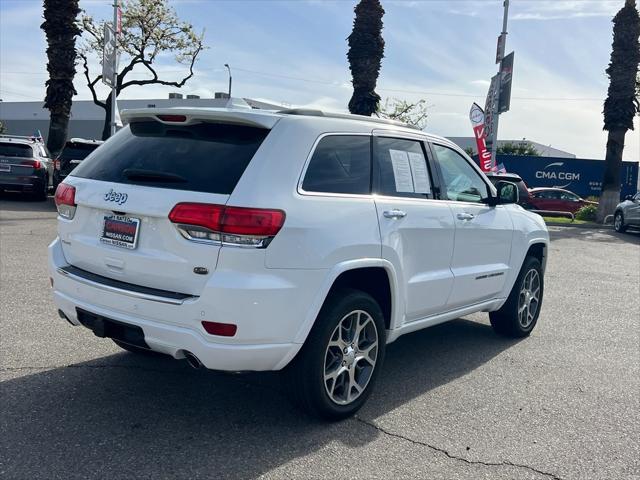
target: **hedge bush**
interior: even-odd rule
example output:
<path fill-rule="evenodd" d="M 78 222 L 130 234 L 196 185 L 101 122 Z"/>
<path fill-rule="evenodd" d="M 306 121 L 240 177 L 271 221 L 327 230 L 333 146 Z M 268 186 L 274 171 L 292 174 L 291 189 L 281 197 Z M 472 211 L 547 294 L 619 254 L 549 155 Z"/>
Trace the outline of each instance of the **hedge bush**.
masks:
<path fill-rule="evenodd" d="M 586 221 L 596 221 L 597 205 L 586 205 L 576 212 L 575 217 L 577 220 Z"/>

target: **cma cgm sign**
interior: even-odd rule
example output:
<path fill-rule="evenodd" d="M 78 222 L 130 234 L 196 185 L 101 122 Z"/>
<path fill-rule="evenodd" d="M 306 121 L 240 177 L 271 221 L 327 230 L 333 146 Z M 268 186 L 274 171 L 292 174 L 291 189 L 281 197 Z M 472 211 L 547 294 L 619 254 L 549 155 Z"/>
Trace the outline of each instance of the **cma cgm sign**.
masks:
<path fill-rule="evenodd" d="M 568 171 L 564 171 L 560 169 L 564 164 L 564 162 L 556 162 L 547 165 L 541 170 L 537 170 L 535 173 L 535 177 L 538 179 L 557 180 L 565 182 L 569 182 L 563 186 L 567 186 L 573 181 L 580 181 L 580 173 L 577 173 Z M 558 167 L 558 169 L 554 169 L 548 170 L 552 167 Z M 561 186 L 558 187 L 562 188 Z"/>
<path fill-rule="evenodd" d="M 584 197 L 591 195 L 599 195 L 604 171 L 605 161 L 597 160 L 552 157 L 505 155 L 498 155 L 498 163 L 503 163 L 507 171 L 521 176 L 528 187 L 559 187 L 568 189 Z M 633 195 L 636 191 L 638 172 L 638 162 L 623 161 L 621 171 L 621 194 L 623 199 L 625 195 Z"/>

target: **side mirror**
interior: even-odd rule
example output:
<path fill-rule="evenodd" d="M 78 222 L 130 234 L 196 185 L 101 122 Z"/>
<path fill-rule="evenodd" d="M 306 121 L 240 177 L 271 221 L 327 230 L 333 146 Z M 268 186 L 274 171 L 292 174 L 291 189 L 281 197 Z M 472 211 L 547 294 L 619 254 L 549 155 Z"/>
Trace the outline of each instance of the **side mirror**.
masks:
<path fill-rule="evenodd" d="M 517 185 L 511 182 L 505 181 L 498 181 L 495 185 L 497 192 L 497 197 L 490 197 L 488 200 L 489 205 L 493 206 L 501 204 L 511 204 L 518 203 L 519 199 L 519 194 L 518 190 Z"/>

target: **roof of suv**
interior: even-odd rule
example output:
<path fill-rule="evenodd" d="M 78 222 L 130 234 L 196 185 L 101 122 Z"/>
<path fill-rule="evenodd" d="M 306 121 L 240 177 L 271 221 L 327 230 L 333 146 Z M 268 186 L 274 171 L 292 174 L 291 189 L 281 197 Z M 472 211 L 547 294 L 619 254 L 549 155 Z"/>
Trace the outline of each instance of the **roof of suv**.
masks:
<path fill-rule="evenodd" d="M 76 138 L 70 138 L 65 144 L 76 143 L 82 144 L 99 145 L 105 142 L 101 140 L 92 139 Z"/>
<path fill-rule="evenodd" d="M 37 137 L 18 136 L 0 135 L 0 142 L 5 142 L 32 145 L 44 143 L 36 138 Z"/>
<path fill-rule="evenodd" d="M 222 121 L 226 123 L 271 129 L 280 120 L 284 118 L 290 118 L 327 120 L 348 121 L 354 124 L 362 124 L 364 131 L 374 128 L 399 131 L 415 135 L 423 135 L 459 149 L 455 144 L 445 138 L 433 135 L 401 122 L 387 119 L 309 109 L 293 109 L 277 111 L 260 110 L 193 107 L 172 107 L 168 108 L 150 108 L 123 110 L 120 115 L 125 124 L 135 121 L 153 120 L 158 121 L 171 125 L 187 125 L 205 120 L 216 121 Z"/>

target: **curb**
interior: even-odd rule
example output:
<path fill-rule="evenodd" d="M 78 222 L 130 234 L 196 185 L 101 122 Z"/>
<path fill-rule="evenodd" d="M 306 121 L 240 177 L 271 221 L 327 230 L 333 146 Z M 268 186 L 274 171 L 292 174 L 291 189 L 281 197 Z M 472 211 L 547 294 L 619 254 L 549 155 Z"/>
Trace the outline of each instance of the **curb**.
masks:
<path fill-rule="evenodd" d="M 564 223 L 546 222 L 546 226 L 561 227 L 581 228 L 592 229 L 602 229 L 613 230 L 613 225 L 606 225 L 594 223 L 575 224 L 569 223 Z"/>

